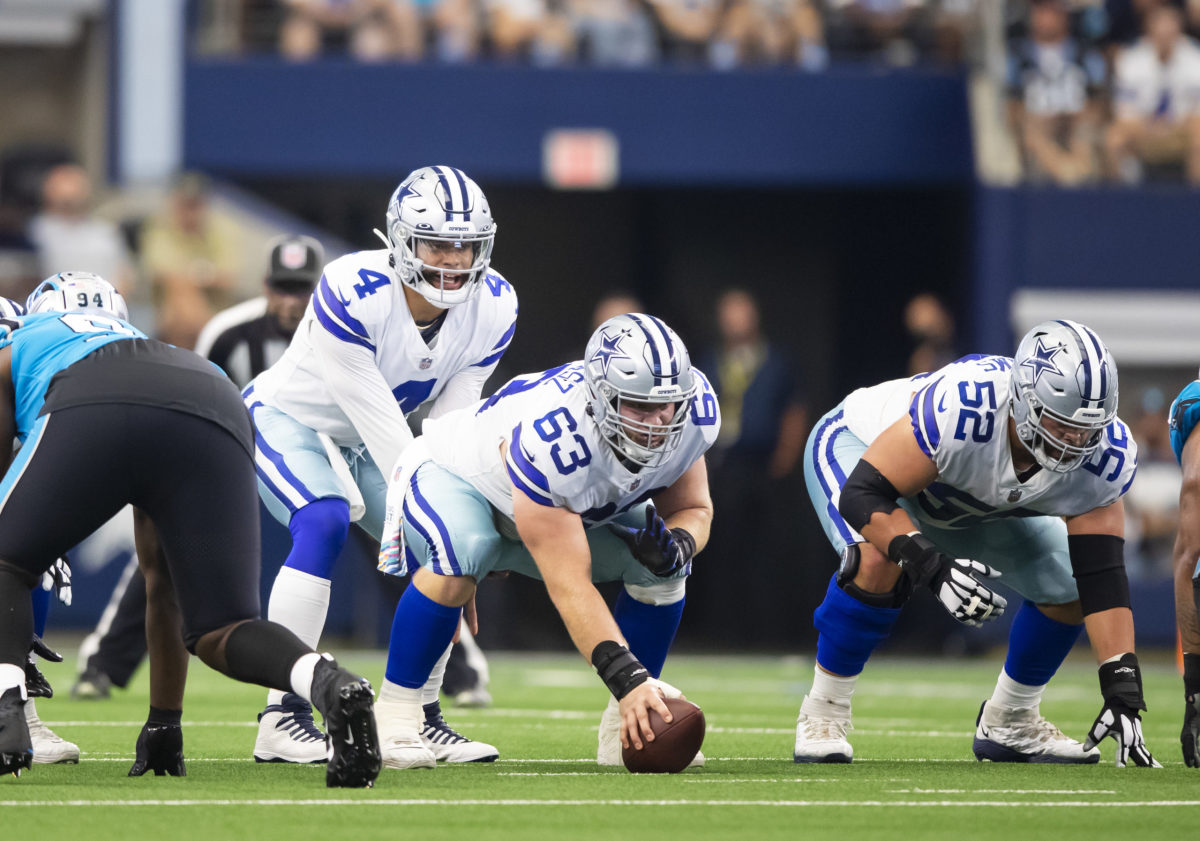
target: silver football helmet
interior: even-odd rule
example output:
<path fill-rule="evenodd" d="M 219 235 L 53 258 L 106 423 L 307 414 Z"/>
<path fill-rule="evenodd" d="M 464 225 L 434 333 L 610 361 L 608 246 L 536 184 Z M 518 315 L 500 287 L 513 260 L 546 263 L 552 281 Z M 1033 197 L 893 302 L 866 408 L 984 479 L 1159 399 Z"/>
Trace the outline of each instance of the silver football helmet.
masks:
<path fill-rule="evenodd" d="M 393 267 L 399 279 L 436 306 L 446 308 L 465 302 L 477 291 L 489 266 L 496 229 L 487 200 L 479 186 L 459 169 L 446 166 L 429 166 L 414 171 L 397 187 L 390 199 L 386 220 L 387 232 L 374 231 L 389 247 Z M 444 268 L 427 264 L 437 253 L 449 249 L 467 252 L 470 261 L 461 268 Z"/>
<path fill-rule="evenodd" d="M 697 386 L 686 347 L 672 329 L 654 316 L 633 313 L 614 316 L 599 326 L 587 343 L 584 359 L 585 380 L 589 398 L 589 412 L 599 427 L 603 436 L 621 458 L 639 467 L 658 466 L 678 447 L 688 418 L 689 405 Z M 674 404 L 666 423 L 654 423 L 639 418 L 646 410 L 664 404 Z"/>
<path fill-rule="evenodd" d="M 23 305 L 11 299 L 4 297 L 0 297 L 0 319 L 12 319 L 17 318 L 25 314 L 25 309 Z"/>
<path fill-rule="evenodd" d="M 1012 414 L 1018 435 L 1040 465 L 1055 472 L 1065 473 L 1078 468 L 1099 448 L 1105 428 L 1116 418 L 1118 402 L 1118 376 L 1114 360 L 1095 332 L 1080 323 L 1067 320 L 1055 320 L 1036 325 L 1022 340 L 1014 357 L 1011 385 Z"/>
<path fill-rule="evenodd" d="M 122 295 L 107 281 L 95 274 L 87 272 L 61 272 L 41 282 L 30 294 L 26 301 L 27 314 L 50 312 L 97 311 L 124 320 L 128 320 L 128 307 Z"/>

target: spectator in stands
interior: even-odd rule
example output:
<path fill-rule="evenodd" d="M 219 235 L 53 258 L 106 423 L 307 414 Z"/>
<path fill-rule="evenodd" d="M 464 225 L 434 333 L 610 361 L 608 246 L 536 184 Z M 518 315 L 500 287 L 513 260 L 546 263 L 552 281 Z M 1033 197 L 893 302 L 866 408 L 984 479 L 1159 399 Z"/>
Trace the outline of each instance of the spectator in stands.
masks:
<path fill-rule="evenodd" d="M 980 16 L 983 4 L 994 0 L 940 0 L 931 13 L 932 46 L 934 58 L 945 65 L 959 65 L 966 62 L 972 37 L 980 29 Z"/>
<path fill-rule="evenodd" d="M 449 63 L 462 63 L 472 61 L 479 57 L 484 31 L 481 15 L 476 0 L 415 0 L 426 43 L 427 51 L 439 61 Z"/>
<path fill-rule="evenodd" d="M 177 182 L 169 198 L 167 211 L 147 221 L 142 240 L 142 257 L 144 270 L 152 285 L 158 319 L 157 338 L 181 347 L 193 348 L 200 330 L 213 314 L 231 304 L 237 269 L 237 232 L 225 221 L 210 212 L 207 180 L 197 174 L 184 174 Z"/>
<path fill-rule="evenodd" d="M 710 45 L 714 35 L 722 8 L 722 0 L 649 0 L 649 5 L 655 16 L 664 45 L 666 58 L 670 61 L 683 64 L 699 64 L 709 61 Z"/>
<path fill-rule="evenodd" d="M 134 275 L 131 257 L 120 232 L 115 224 L 94 216 L 91 211 L 91 183 L 86 171 L 76 164 L 62 164 L 49 170 L 42 184 L 42 211 L 31 220 L 28 235 L 37 252 L 40 277 L 49 277 L 60 272 L 86 270 L 110 279 L 122 294 L 129 295 L 134 283 Z"/>
<path fill-rule="evenodd" d="M 283 0 L 285 15 L 280 32 L 280 51 L 287 58 L 297 61 L 313 60 L 329 46 L 337 46 L 344 41 L 350 55 L 361 61 L 379 61 L 395 59 L 415 60 L 420 57 L 422 49 L 421 28 L 416 9 L 409 0 Z"/>
<path fill-rule="evenodd" d="M 1034 182 L 1051 182 L 1067 186 L 1076 185 L 1093 179 L 1098 171 L 1096 151 L 1100 120 L 1100 105 L 1097 98 L 1104 86 L 1106 71 L 1103 57 L 1096 51 L 1086 49 L 1070 35 L 1066 0 L 1033 0 L 1029 17 L 1029 37 L 1010 44 L 1008 63 L 1009 114 L 1012 127 L 1022 153 L 1027 177 Z"/>
<path fill-rule="evenodd" d="M 545 0 L 486 0 L 486 5 L 489 39 L 494 56 L 506 60 L 524 60 L 540 66 L 548 66 L 566 63 L 574 54 L 575 38 L 570 21 L 559 4 L 553 4 Z"/>
<path fill-rule="evenodd" d="M 955 360 L 959 355 L 954 347 L 955 325 L 953 316 L 939 298 L 934 294 L 926 292 L 914 296 L 907 304 L 904 311 L 904 322 L 906 330 L 914 342 L 914 348 L 909 357 L 906 375 L 910 375 L 937 370 Z"/>
<path fill-rule="evenodd" d="M 1182 32 L 1183 14 L 1174 7 L 1164 6 L 1151 11 L 1146 20 L 1146 35 L 1142 40 L 1118 55 L 1115 68 L 1114 121 L 1107 130 L 1104 144 L 1109 177 L 1129 183 L 1141 180 L 1144 166 L 1182 165 L 1188 182 L 1200 185 L 1200 47 Z"/>
<path fill-rule="evenodd" d="M 813 71 L 823 69 L 828 61 L 821 18 L 812 0 L 730 0 L 721 17 L 710 52 L 710 62 L 714 67 L 723 68 L 749 64 L 776 65 L 794 63 L 804 69 Z"/>
<path fill-rule="evenodd" d="M 319 241 L 303 236 L 283 236 L 272 241 L 269 252 L 269 267 L 264 282 L 264 295 L 218 313 L 202 330 L 194 350 L 222 368 L 239 389 L 280 358 L 290 342 L 324 266 L 324 253 Z M 79 674 L 71 693 L 74 698 L 95 699 L 108 698 L 111 686 L 126 687 L 146 653 L 145 609 L 146 601 L 145 583 L 136 556 L 131 558 L 114 590 L 98 626 L 80 647 Z"/>
<path fill-rule="evenodd" d="M 601 297 L 594 306 L 592 316 L 592 329 L 593 333 L 603 323 L 615 316 L 628 313 L 642 313 L 646 311 L 643 303 L 634 294 L 623 291 L 610 291 Z M 578 354 L 578 348 L 574 352 Z"/>
<path fill-rule="evenodd" d="M 929 0 L 829 0 L 829 14 L 827 31 L 831 46 L 835 51 L 856 56 L 875 56 L 892 65 L 901 66 L 914 64 L 918 60 L 922 18 Z"/>
<path fill-rule="evenodd" d="M 584 61 L 598 67 L 629 68 L 649 66 L 659 60 L 660 49 L 653 19 L 637 0 L 571 0 L 579 42 L 579 50 Z"/>

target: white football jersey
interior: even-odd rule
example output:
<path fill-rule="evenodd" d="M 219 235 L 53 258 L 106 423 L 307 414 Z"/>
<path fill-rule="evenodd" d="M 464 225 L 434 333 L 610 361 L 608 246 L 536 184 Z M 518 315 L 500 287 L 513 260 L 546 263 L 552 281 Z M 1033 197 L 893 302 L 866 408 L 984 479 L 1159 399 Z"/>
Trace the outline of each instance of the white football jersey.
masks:
<path fill-rule="evenodd" d="M 913 498 L 925 520 L 944 527 L 963 527 L 982 521 L 1011 516 L 1075 516 L 1115 502 L 1129 489 L 1136 471 L 1137 447 L 1127 426 L 1117 418 L 1107 428 L 1101 448 L 1084 464 L 1067 474 L 1040 469 L 1024 483 L 1018 480 L 1013 466 L 1007 432 L 1010 415 L 1010 379 L 1013 360 L 1007 357 L 978 355 L 965 357 L 932 373 L 887 382 L 850 393 L 843 405 L 848 430 L 868 445 L 886 428 L 907 414 L 918 447 L 936 463 L 939 478 Z"/>
<path fill-rule="evenodd" d="M 712 446 L 721 425 L 714 391 L 704 375 L 696 368 L 691 369 L 699 384 L 678 448 L 660 465 L 633 471 L 623 465 L 586 410 L 588 399 L 582 362 L 574 362 L 540 373 L 514 378 L 487 400 L 424 423 L 420 449 L 431 459 L 467 481 L 511 521 L 513 514 L 512 490 L 514 483 L 539 504 L 560 507 L 581 515 L 586 528 L 605 523 L 674 484 Z M 501 456 L 500 443 L 507 444 L 507 457 Z M 402 466 L 408 459 L 407 452 L 400 459 Z"/>
<path fill-rule="evenodd" d="M 322 331 L 337 338 L 348 354 L 369 351 L 396 404 L 406 416 L 423 403 L 436 399 L 451 379 L 461 372 L 477 369 L 479 385 L 494 368 L 514 335 L 518 301 L 512 286 L 500 274 L 489 270 L 480 288 L 468 301 L 449 309 L 432 347 L 425 343 L 409 311 L 400 282 L 389 265 L 387 249 L 351 253 L 328 264 L 289 347 L 279 361 L 253 381 L 254 397 L 330 438 L 340 446 L 357 447 L 364 439 L 333 395 L 326 376 L 337 374 L 313 347 L 312 332 Z M 468 399 L 478 400 L 478 389 Z"/>

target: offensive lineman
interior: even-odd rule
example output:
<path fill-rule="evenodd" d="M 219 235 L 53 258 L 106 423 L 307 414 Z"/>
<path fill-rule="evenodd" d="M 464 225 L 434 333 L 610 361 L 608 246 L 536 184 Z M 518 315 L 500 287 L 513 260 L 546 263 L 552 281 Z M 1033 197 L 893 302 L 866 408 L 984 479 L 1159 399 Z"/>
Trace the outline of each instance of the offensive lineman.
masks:
<path fill-rule="evenodd" d="M 482 387 L 513 338 L 518 302 L 512 286 L 489 266 L 496 229 L 484 192 L 459 169 L 432 165 L 412 172 L 393 192 L 387 214 L 386 249 L 351 253 L 328 264 L 290 346 L 278 362 L 251 382 L 243 394 L 255 425 L 260 494 L 270 512 L 292 532 L 293 547 L 273 586 L 267 615 L 315 645 L 325 625 L 334 565 L 353 521 L 378 540 L 382 531 L 387 487 L 379 465 L 388 471 L 413 438 L 404 417 L 431 400 L 430 418 L 478 401 Z M 385 764 L 392 768 L 434 767 L 437 759 L 455 762 L 495 760 L 495 747 L 466 739 L 446 726 L 437 697 L 451 642 L 447 638 L 423 695 L 418 737 L 387 745 Z M 253 756 L 259 761 L 320 762 L 324 755 L 322 736 L 312 723 L 311 708 L 296 697 L 273 691 L 261 719 Z"/>
<path fill-rule="evenodd" d="M 87 273 L 64 273 L 44 281 L 30 296 L 27 317 L 5 322 L 0 348 L 0 430 L 23 443 L 0 483 L 0 774 L 29 768 L 32 752 L 25 717 L 25 658 L 34 630 L 29 590 L 54 561 L 128 503 L 142 511 L 140 529 L 153 523 L 164 551 L 141 555 L 148 593 L 147 623 L 152 675 L 150 714 L 137 742 L 137 758 L 130 774 L 184 774 L 180 720 L 188 650 L 227 676 L 267 686 L 286 687 L 314 702 L 325 713 L 331 746 L 326 778 L 329 786 L 370 786 L 381 768 L 369 684 L 309 648 L 284 627 L 258 618 L 258 518 L 244 516 L 254 499 L 252 430 L 236 388 L 216 367 L 189 352 L 148 338 L 124 320 L 127 310 L 119 293 L 103 279 Z M 45 528 L 45 511 L 60 512 L 53 528 Z"/>
<path fill-rule="evenodd" d="M 814 682 L 796 723 L 795 762 L 850 762 L 854 753 L 847 739 L 855 681 L 875 647 L 887 636 L 914 587 L 927 586 L 957 620 L 974 626 L 1000 615 L 1007 603 L 980 580 L 1004 573 L 1006 583 L 1026 599 L 1013 621 L 1007 658 L 993 694 L 981 707 L 973 747 L 977 760 L 1092 764 L 1100 759 L 1095 745 L 1108 735 L 1118 742 L 1116 763 L 1159 767 L 1144 744 L 1138 710 L 1145 710 L 1123 556 L 1123 496 L 1136 471 L 1136 443 L 1116 415 L 1118 395 L 1116 364 L 1095 333 L 1079 323 L 1062 320 L 1040 323 L 1023 338 L 1015 357 L 967 356 L 939 370 L 855 391 L 816 426 L 807 447 L 806 476 L 809 494 L 831 542 L 842 554 L 842 563 L 814 617 L 819 636 Z M 1039 705 L 1046 686 L 1085 626 L 1097 657 L 1104 706 L 1082 745 L 1040 716 Z"/>
<path fill-rule="evenodd" d="M 583 360 L 511 380 L 487 400 L 425 423 L 422 434 L 402 455 L 392 474 L 380 568 L 394 574 L 413 576 L 397 607 L 379 706 L 385 762 L 389 729 L 406 722 L 411 736 L 421 701 L 421 688 L 453 634 L 480 578 L 505 569 L 542 580 L 578 650 L 596 669 L 612 694 L 600 726 L 597 758 L 600 765 L 620 765 L 620 745 L 652 738 L 646 711 L 652 707 L 669 719 L 663 699 L 679 692 L 658 680 L 681 617 L 692 556 L 706 545 L 713 513 L 703 455 L 716 438 L 720 422 L 716 396 L 677 335 L 656 317 L 630 313 L 606 320 L 589 339 Z M 625 585 L 611 614 L 593 582 L 619 580 Z"/>

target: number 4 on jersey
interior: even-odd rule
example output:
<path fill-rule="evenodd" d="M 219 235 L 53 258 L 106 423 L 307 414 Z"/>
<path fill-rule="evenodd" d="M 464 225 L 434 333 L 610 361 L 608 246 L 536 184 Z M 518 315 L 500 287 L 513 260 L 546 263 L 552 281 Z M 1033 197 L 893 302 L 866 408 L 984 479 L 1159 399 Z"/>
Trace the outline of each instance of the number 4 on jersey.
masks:
<path fill-rule="evenodd" d="M 379 289 L 390 284 L 390 280 L 386 275 L 363 268 L 357 272 L 361 282 L 352 287 L 357 294 L 360 300 L 375 293 Z"/>

